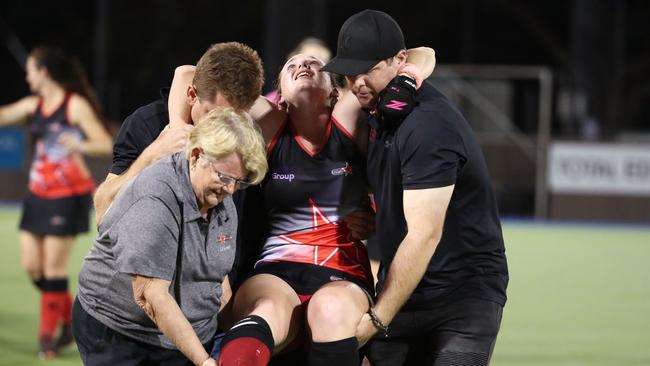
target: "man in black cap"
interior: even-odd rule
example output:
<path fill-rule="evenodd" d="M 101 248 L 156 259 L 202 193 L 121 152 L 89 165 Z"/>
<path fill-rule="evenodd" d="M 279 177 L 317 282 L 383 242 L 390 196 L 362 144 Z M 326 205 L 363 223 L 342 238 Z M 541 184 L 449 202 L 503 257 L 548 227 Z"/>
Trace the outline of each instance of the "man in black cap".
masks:
<path fill-rule="evenodd" d="M 380 248 L 382 265 L 379 276 L 377 302 L 359 324 L 357 337 L 362 345 L 375 335 L 365 349 L 373 366 L 390 365 L 488 365 L 500 325 L 508 280 L 506 257 L 496 203 L 482 152 L 467 122 L 442 94 L 426 82 L 418 89 L 413 80 L 399 73 L 406 60 L 404 39 L 399 25 L 387 14 L 379 11 L 365 10 L 352 16 L 343 24 L 339 33 L 337 56 L 321 70 L 345 75 L 359 101 L 370 113 L 368 172 L 377 207 L 377 241 Z"/>

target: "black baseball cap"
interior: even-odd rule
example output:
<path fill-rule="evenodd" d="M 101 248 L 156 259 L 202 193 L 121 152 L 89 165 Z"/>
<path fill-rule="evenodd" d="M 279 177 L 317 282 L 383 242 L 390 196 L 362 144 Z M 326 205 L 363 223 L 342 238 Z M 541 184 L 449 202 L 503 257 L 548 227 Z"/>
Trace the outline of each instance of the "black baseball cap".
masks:
<path fill-rule="evenodd" d="M 391 16 L 381 11 L 366 9 L 348 18 L 341 27 L 338 37 L 337 50 L 336 56 L 320 70 L 348 76 L 362 74 L 369 70 L 378 63 L 395 55 L 401 50 L 406 48 L 401 28 Z"/>

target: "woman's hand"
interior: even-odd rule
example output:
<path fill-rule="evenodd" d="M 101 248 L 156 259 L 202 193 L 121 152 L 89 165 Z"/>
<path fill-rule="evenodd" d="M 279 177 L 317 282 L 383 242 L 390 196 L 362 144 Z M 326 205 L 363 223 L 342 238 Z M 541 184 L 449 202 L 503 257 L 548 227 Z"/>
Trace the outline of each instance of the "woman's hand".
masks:
<path fill-rule="evenodd" d="M 59 137 L 57 141 L 60 144 L 70 153 L 84 153 L 84 145 L 82 140 L 80 140 L 78 136 L 74 134 L 67 132 L 63 132 Z"/>
<path fill-rule="evenodd" d="M 204 361 L 201 365 L 196 365 L 199 366 L 217 366 L 217 362 L 214 358 L 210 357 Z"/>
<path fill-rule="evenodd" d="M 423 79 L 427 79 L 432 73 L 436 65 L 436 61 L 435 52 L 432 48 L 426 47 L 418 47 L 407 50 L 407 63 L 412 64 L 419 69 Z"/>
<path fill-rule="evenodd" d="M 181 352 L 196 365 L 202 365 L 207 361 L 207 365 L 217 365 L 211 362 L 208 355 L 191 325 L 170 293 L 169 288 L 172 282 L 158 278 L 135 275 L 131 275 L 133 294 L 135 302 L 158 327 L 162 332 L 176 347 Z"/>
<path fill-rule="evenodd" d="M 189 135 L 194 125 L 181 123 L 183 124 L 173 125 L 169 124 L 164 128 L 156 139 L 143 151 L 143 155 L 148 158 L 151 163 L 163 157 L 174 153 L 181 150 L 186 146 Z"/>

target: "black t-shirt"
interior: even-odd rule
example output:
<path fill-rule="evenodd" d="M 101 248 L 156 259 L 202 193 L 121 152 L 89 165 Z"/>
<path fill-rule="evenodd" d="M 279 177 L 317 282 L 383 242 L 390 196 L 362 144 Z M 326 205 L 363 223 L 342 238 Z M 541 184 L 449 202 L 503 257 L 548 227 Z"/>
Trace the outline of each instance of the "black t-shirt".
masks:
<path fill-rule="evenodd" d="M 126 171 L 144 150 L 148 146 L 155 140 L 168 123 L 169 119 L 167 103 L 169 92 L 169 88 L 164 88 L 160 90 L 161 98 L 151 103 L 139 108 L 125 119 L 116 137 L 113 149 L 113 164 L 109 173 L 119 175 Z"/>
<path fill-rule="evenodd" d="M 417 95 L 417 105 L 397 129 L 380 125 L 374 115 L 369 119 L 370 127 L 368 174 L 377 206 L 377 239 L 382 261 L 382 268 L 378 288 L 382 286 L 386 271 L 407 231 L 403 208 L 403 190 L 435 188 L 456 184 L 446 216 L 441 240 L 423 278 L 405 306 L 405 310 L 432 307 L 460 297 L 477 297 L 505 304 L 508 273 L 503 240 L 496 202 L 491 186 L 485 160 L 471 129 L 458 110 L 438 91 L 428 83 L 424 83 Z"/>
<path fill-rule="evenodd" d="M 154 141 L 169 122 L 168 105 L 169 88 L 162 88 L 160 92 L 161 98 L 138 109 L 125 119 L 116 137 L 113 149 L 113 163 L 110 172 L 119 175 L 126 171 L 144 150 L 148 146 Z M 259 246 L 251 249 L 249 245 L 243 246 L 242 239 L 244 235 L 253 236 L 249 232 L 242 230 L 243 226 L 252 226 L 252 218 L 243 218 L 245 191 L 237 191 L 233 196 L 233 200 L 237 209 L 239 222 L 237 241 L 237 248 L 234 266 L 229 276 L 231 284 L 239 283 L 252 267 L 253 260 L 257 255 Z M 257 198 L 249 200 L 248 206 L 253 206 L 262 199 Z M 252 186 L 249 190 L 256 190 Z"/>

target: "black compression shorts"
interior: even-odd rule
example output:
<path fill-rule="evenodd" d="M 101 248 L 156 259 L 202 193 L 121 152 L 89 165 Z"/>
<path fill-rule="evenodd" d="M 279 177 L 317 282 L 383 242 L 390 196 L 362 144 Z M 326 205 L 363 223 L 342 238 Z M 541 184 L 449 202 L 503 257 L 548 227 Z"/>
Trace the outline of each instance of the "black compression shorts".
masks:
<path fill-rule="evenodd" d="M 341 271 L 321 266 L 302 263 L 286 262 L 264 262 L 257 265 L 252 271 L 251 276 L 258 274 L 270 274 L 280 278 L 292 287 L 297 294 L 302 295 L 312 295 L 320 288 L 327 283 L 342 280 L 351 282 L 359 286 L 368 296 L 372 303 L 374 298 L 374 288 L 367 282 Z"/>

